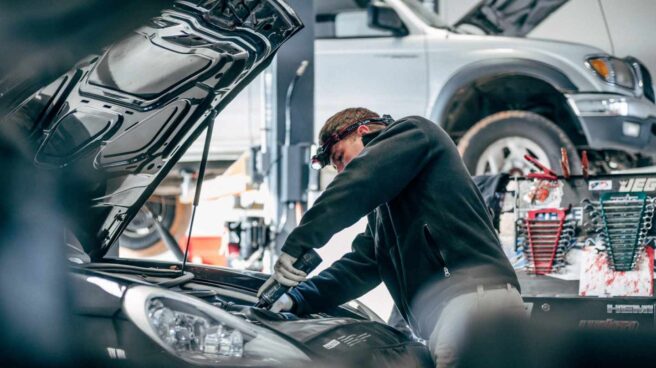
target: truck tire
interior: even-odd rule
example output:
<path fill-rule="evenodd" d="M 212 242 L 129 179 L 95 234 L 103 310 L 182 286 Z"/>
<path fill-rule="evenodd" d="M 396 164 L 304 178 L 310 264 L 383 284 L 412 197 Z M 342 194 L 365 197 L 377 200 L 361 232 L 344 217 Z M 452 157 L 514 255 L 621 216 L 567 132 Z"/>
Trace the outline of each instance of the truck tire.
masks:
<path fill-rule="evenodd" d="M 561 147 L 566 148 L 569 157 L 571 174 L 579 174 L 581 165 L 579 157 L 575 147 L 564 131 L 551 121 L 544 117 L 535 113 L 527 111 L 502 111 L 489 116 L 479 121 L 463 136 L 458 145 L 459 151 L 467 168 L 472 175 L 494 174 L 504 172 L 517 176 L 525 176 L 534 167 L 522 157 L 527 154 L 536 158 L 557 173 L 562 175 L 562 170 L 560 166 Z"/>
<path fill-rule="evenodd" d="M 119 239 L 121 257 L 145 257 L 157 255 L 166 251 L 167 247 L 161 239 L 152 219 L 147 214 L 143 207 L 127 227 Z M 157 216 L 160 222 L 177 240 L 184 236 L 189 223 L 191 210 L 190 205 L 181 203 L 176 196 L 152 196 L 145 205 L 149 208 L 153 215 Z"/>

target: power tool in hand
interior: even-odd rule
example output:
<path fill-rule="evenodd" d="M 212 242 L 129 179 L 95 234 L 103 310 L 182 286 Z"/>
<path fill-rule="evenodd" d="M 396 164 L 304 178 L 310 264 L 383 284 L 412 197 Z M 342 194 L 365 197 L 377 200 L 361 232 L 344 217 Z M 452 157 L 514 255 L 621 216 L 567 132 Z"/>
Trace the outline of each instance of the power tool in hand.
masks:
<path fill-rule="evenodd" d="M 273 304 L 276 301 L 285 293 L 290 290 L 290 287 L 285 286 L 276 281 L 263 291 L 258 302 L 254 307 L 269 309 Z M 316 251 L 311 249 L 306 252 L 293 263 L 293 266 L 297 269 L 302 271 L 308 274 L 312 271 L 323 261 Z"/>

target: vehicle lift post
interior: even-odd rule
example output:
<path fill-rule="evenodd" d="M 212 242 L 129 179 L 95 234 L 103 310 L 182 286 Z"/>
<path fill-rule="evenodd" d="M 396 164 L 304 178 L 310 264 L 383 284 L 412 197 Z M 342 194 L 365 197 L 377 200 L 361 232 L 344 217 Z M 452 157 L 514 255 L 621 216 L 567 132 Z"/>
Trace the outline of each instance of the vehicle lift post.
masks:
<path fill-rule="evenodd" d="M 314 2 L 305 0 L 288 0 L 289 4 L 303 21 L 305 27 L 280 49 L 272 65 L 270 91 L 265 91 L 269 98 L 265 101 L 266 131 L 263 153 L 258 160 L 261 164 L 261 172 L 265 173 L 264 179 L 270 192 L 269 200 L 273 205 L 273 213 L 272 225 L 274 229 L 274 250 L 277 255 L 286 237 L 296 225 L 302 213 L 307 207 L 307 194 L 309 175 L 310 148 L 314 139 Z M 301 76 L 296 75 L 304 61 L 306 65 Z M 290 84 L 295 84 L 290 93 Z"/>

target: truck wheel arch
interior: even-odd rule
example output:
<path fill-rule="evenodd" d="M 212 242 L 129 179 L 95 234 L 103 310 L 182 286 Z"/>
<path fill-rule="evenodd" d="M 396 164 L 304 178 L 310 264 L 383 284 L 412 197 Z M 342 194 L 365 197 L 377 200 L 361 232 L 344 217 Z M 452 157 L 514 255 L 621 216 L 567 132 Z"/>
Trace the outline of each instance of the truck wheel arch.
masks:
<path fill-rule="evenodd" d="M 518 58 L 507 58 L 503 59 L 485 60 L 467 65 L 458 70 L 445 84 L 440 91 L 436 100 L 431 110 L 430 119 L 435 122 L 444 127 L 445 118 L 453 98 L 460 89 L 465 88 L 482 79 L 493 77 L 512 76 L 522 76 L 537 79 L 547 83 L 562 93 L 576 92 L 578 89 L 564 73 L 549 65 L 538 61 Z"/>

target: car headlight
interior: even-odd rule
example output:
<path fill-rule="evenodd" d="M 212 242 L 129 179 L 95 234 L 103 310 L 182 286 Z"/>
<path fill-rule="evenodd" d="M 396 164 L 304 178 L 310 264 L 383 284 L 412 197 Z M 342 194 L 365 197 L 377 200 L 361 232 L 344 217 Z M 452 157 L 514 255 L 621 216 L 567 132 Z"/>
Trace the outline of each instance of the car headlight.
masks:
<path fill-rule="evenodd" d="M 255 364 L 263 366 L 305 366 L 309 359 L 304 353 L 272 332 L 257 326 L 203 301 L 186 295 L 155 287 L 139 285 L 128 289 L 125 296 L 123 307 L 130 320 L 150 337 L 171 353 L 190 363 L 201 365 L 226 364 L 232 366 L 251 366 Z"/>
<path fill-rule="evenodd" d="M 620 59 L 608 56 L 599 56 L 586 59 L 586 65 L 592 69 L 601 79 L 609 83 L 634 90 L 636 83 L 636 77 L 632 65 L 625 61 Z"/>

